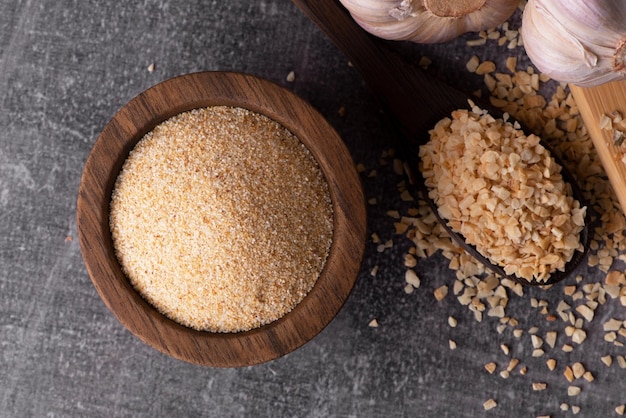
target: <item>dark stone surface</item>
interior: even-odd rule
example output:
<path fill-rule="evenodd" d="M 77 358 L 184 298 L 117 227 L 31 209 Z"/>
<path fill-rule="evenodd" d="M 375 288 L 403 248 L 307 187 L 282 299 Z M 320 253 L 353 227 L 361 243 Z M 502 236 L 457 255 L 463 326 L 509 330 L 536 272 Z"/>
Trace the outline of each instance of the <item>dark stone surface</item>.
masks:
<path fill-rule="evenodd" d="M 569 355 L 557 349 L 549 355 L 560 361 L 556 372 L 548 372 L 544 358 L 532 358 L 528 334 L 521 341 L 495 331 L 498 321 L 490 317 L 479 323 L 452 296 L 437 304 L 431 291 L 455 278 L 441 255 L 419 263 L 422 286 L 412 294 L 405 294 L 403 255 L 409 244 L 402 236 L 393 236 L 393 221 L 385 211 L 408 207 L 399 198 L 395 187 L 399 179 L 388 169 L 380 169 L 377 178 L 364 178 L 365 195 L 378 198 L 378 205 L 369 207 L 369 230 L 395 242 L 394 248 L 379 254 L 370 242 L 356 289 L 338 316 L 319 336 L 294 353 L 267 364 L 239 369 L 211 369 L 183 363 L 156 352 L 126 331 L 101 302 L 83 266 L 76 232 L 75 203 L 82 167 L 100 130 L 121 106 L 144 89 L 175 75 L 203 70 L 231 70 L 251 73 L 282 84 L 312 103 L 340 131 L 356 161 L 377 169 L 379 156 L 388 145 L 389 129 L 369 91 L 341 54 L 288 0 L 99 1 L 0 0 L 0 417 L 229 416 L 451 417 L 569 415 L 558 410 L 562 402 L 581 406 L 580 416 L 611 416 L 615 407 L 624 402 L 624 370 L 606 368 L 599 360 L 605 353 L 621 354 L 603 342 L 599 325 L 589 326 L 589 341 Z M 482 79 L 468 74 L 464 64 L 471 55 L 500 60 L 504 57 L 492 47 L 467 49 L 464 38 L 441 46 L 402 45 L 409 58 L 417 60 L 423 52 L 433 59 L 432 71 L 469 90 L 481 87 Z M 540 330 L 559 329 L 559 345 L 567 341 L 561 326 L 547 324 L 529 303 L 532 296 L 556 303 L 562 291 L 533 289 L 511 301 L 508 313 L 520 318 L 527 330 L 535 321 Z M 576 382 L 584 388 L 580 396 L 569 399 L 562 369 L 575 361 L 583 361 L 596 377 L 594 383 Z M 508 380 L 485 372 L 483 364 L 495 360 L 502 369 L 513 355 L 529 368 L 526 377 L 514 372 Z M 605 317 L 623 315 L 623 308 L 613 305 L 602 312 Z M 495 398 L 499 407 L 485 414 L 482 402 Z M 594 270 L 584 270 L 586 281 L 600 280 L 602 275 Z M 533 392 L 531 382 L 547 382 L 547 391 Z M 447 327 L 449 314 L 459 319 L 458 328 Z M 508 357 L 499 349 L 501 342 L 512 347 Z M 285 81 L 290 70 L 297 74 L 294 83 Z M 381 324 L 377 329 L 367 326 L 374 317 Z M 447 347 L 451 338 L 459 345 L 454 352 Z M 380 268 L 376 278 L 368 273 L 375 264 Z M 345 105 L 345 118 L 337 112 Z"/>

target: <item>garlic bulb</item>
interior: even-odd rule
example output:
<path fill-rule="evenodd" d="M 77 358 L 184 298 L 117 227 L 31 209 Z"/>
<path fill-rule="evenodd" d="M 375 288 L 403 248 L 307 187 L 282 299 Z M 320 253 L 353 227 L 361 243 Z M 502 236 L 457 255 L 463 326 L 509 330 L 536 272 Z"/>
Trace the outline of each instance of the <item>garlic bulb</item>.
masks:
<path fill-rule="evenodd" d="M 367 31 L 378 37 L 391 40 L 407 40 L 419 43 L 436 43 L 448 41 L 464 33 L 490 29 L 502 23 L 512 15 L 518 6 L 520 0 L 340 0 L 343 5 L 351 14 L 354 20 Z"/>
<path fill-rule="evenodd" d="M 524 10 L 521 31 L 526 52 L 533 63 L 539 70 L 557 81 L 570 83 L 585 87 L 596 86 L 607 82 L 626 78 L 626 0 L 529 0 Z"/>

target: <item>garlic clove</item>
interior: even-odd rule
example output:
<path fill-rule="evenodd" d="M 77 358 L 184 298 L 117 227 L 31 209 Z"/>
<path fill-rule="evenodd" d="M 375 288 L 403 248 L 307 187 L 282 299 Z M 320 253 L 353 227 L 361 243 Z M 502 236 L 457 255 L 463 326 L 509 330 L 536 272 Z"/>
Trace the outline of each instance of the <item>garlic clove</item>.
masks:
<path fill-rule="evenodd" d="M 373 35 L 390 40 L 405 40 L 421 43 L 434 43 L 445 42 L 455 38 L 466 32 L 473 32 L 492 28 L 502 23 L 512 15 L 518 6 L 520 0 L 340 0 L 358 24 Z"/>
<path fill-rule="evenodd" d="M 619 0 L 529 0 L 524 10 L 521 31 L 527 55 L 538 69 L 557 81 L 588 87 L 626 78 L 626 2 Z"/>

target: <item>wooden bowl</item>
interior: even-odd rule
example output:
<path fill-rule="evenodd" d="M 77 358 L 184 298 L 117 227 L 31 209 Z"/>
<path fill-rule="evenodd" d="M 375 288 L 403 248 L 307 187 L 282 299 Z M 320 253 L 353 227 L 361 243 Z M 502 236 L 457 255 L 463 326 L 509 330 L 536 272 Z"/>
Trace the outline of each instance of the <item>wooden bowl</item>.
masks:
<path fill-rule="evenodd" d="M 82 255 L 93 284 L 106 305 L 125 327 L 147 344 L 162 352 L 187 362 L 216 367 L 238 367 L 266 362 L 291 352 L 316 336 L 336 315 L 349 295 L 357 278 L 364 249 L 366 233 L 366 214 L 363 194 L 359 178 L 347 148 L 332 127 L 315 109 L 291 92 L 270 82 L 245 74 L 226 72 L 202 72 L 180 76 L 161 83 L 140 94 L 123 107 L 104 128 L 87 159 L 82 176 L 77 201 L 77 226 Z M 114 251 L 109 224 L 109 204 L 115 181 L 129 152 L 143 136 L 161 122 L 184 111 L 214 105 L 221 105 L 241 107 L 264 115 L 280 123 L 298 137 L 309 149 L 317 161 L 329 184 L 334 214 L 333 242 L 325 267 L 310 293 L 290 312 L 280 319 L 259 328 L 240 333 L 215 333 L 190 329 L 165 317 L 137 293 L 123 272 Z"/>

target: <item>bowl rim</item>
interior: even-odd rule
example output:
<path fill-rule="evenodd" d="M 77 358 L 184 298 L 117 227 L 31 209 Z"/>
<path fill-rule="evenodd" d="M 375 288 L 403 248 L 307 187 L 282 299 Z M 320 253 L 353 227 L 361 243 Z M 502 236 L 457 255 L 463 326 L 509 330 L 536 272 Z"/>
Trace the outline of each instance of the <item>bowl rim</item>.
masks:
<path fill-rule="evenodd" d="M 365 201 L 361 183 L 349 151 L 336 131 L 320 113 L 293 92 L 270 81 L 249 74 L 226 71 L 204 71 L 181 75 L 163 81 L 139 94 L 122 107 L 105 126 L 93 146 L 84 166 L 77 197 L 76 221 L 82 256 L 92 283 L 107 307 L 127 329 L 145 343 L 161 352 L 183 361 L 213 367 L 239 367 L 267 362 L 292 352 L 313 338 L 329 324 L 345 303 L 358 277 L 366 241 L 366 216 Z M 142 298 L 125 277 L 114 251 L 109 224 L 109 203 L 115 181 L 128 154 L 139 140 L 159 123 L 185 111 L 210 106 L 230 106 L 244 108 L 264 115 L 286 127 L 311 151 L 328 182 L 333 210 L 333 240 L 325 266 L 313 288 L 295 308 L 278 320 L 249 331 L 233 333 L 216 333 L 188 328 L 164 316 Z"/>

